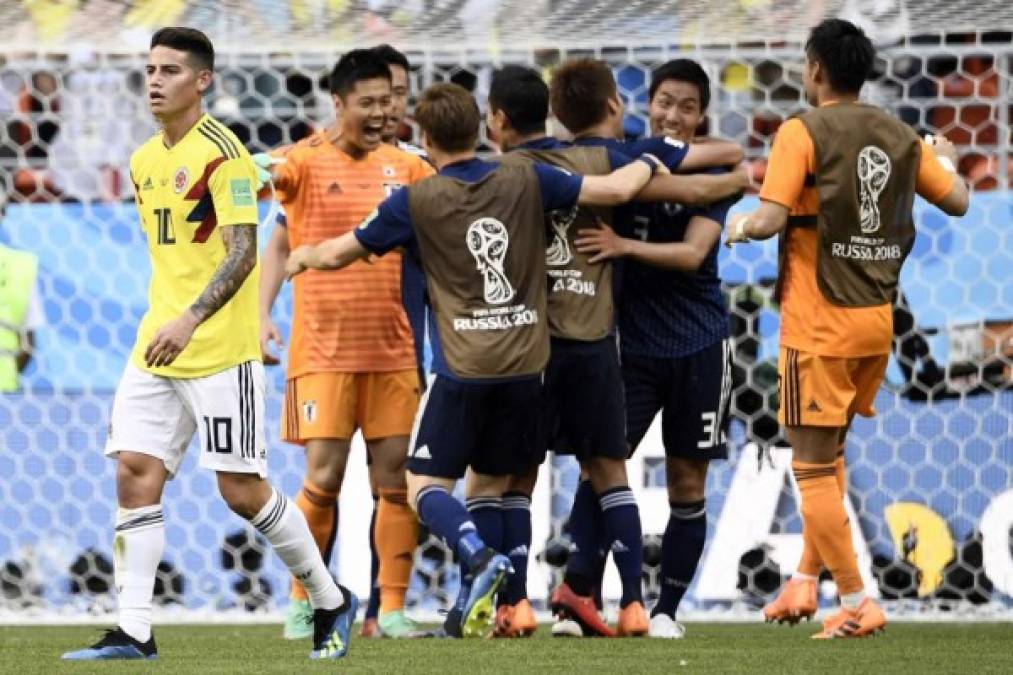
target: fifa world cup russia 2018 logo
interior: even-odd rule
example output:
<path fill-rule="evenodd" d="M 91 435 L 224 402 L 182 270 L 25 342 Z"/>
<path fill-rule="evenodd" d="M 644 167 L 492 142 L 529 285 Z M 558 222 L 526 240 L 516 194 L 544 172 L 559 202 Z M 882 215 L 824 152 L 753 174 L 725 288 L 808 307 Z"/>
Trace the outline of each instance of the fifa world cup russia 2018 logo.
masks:
<path fill-rule="evenodd" d="M 468 249 L 476 261 L 476 267 L 483 278 L 483 290 L 485 302 L 496 305 L 505 304 L 514 298 L 515 291 L 504 273 L 504 263 L 509 243 L 509 235 L 504 223 L 494 218 L 485 217 L 472 222 L 468 228 L 466 236 Z"/>
<path fill-rule="evenodd" d="M 578 214 L 578 207 L 574 206 L 570 209 L 561 209 L 550 212 L 550 222 L 552 229 L 552 241 L 546 251 L 546 264 L 550 266 L 561 266 L 570 263 L 574 257 L 568 238 L 568 233 Z"/>
<path fill-rule="evenodd" d="M 891 174 L 891 161 L 885 152 L 877 146 L 870 145 L 865 147 L 859 152 L 857 164 L 857 175 L 859 180 L 860 214 L 860 228 L 865 235 L 877 232 L 881 226 L 881 218 L 879 206 L 879 198 Z"/>

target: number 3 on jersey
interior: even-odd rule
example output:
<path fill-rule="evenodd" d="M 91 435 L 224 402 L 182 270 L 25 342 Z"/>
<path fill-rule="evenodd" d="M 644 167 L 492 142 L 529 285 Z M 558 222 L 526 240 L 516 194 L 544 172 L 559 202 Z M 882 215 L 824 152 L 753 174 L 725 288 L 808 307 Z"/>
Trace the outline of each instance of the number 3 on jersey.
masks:
<path fill-rule="evenodd" d="M 154 214 L 156 218 L 157 228 L 157 243 L 160 245 L 168 245 L 176 243 L 175 234 L 172 222 L 172 216 L 171 209 L 167 208 L 155 208 Z"/>

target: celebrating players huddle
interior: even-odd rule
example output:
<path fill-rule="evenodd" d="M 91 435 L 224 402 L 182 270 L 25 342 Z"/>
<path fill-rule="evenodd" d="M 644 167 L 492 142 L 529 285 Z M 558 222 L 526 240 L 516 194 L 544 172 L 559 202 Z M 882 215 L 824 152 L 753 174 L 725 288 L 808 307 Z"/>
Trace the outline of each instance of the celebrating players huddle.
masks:
<path fill-rule="evenodd" d="M 409 61 L 389 46 L 347 52 L 330 75 L 337 122 L 291 147 L 251 158 L 228 129 L 202 111 L 201 98 L 212 82 L 214 51 L 206 36 L 191 28 L 166 28 L 154 35 L 147 69 L 149 103 L 163 130 L 133 154 L 130 171 L 153 265 L 150 304 L 114 402 L 107 454 L 117 458 L 116 580 L 120 623 L 92 647 L 63 655 L 67 659 L 157 658 L 151 623 L 152 590 L 165 539 L 160 495 L 197 432 L 201 465 L 214 471 L 225 502 L 268 540 L 294 576 L 284 637 L 313 639 L 312 659 L 346 655 L 359 600 L 325 568 L 336 535 L 336 506 L 353 433 L 360 429 L 367 443 L 374 508 L 371 532 L 375 579 L 362 634 L 409 638 L 426 634 L 403 611 L 419 522 L 448 544 L 462 565 L 461 590 L 439 634 L 455 637 L 532 635 L 537 621 L 526 595 L 532 491 L 547 450 L 576 456 L 582 473 L 567 526 L 572 545 L 563 582 L 551 595 L 557 635 L 684 637 L 675 615 L 702 553 L 706 535 L 705 485 L 709 461 L 725 457 L 731 358 L 728 318 L 717 269 L 717 247 L 729 208 L 748 184 L 737 145 L 696 135 L 710 102 L 710 81 L 699 64 L 684 58 L 657 68 L 650 86 L 650 138 L 623 141 L 623 108 L 610 67 L 584 58 L 561 64 L 547 86 L 535 70 L 509 65 L 493 75 L 484 123 L 504 155 L 488 160 L 475 155 L 483 119 L 473 95 L 456 84 L 435 84 L 420 94 L 414 112 L 426 158 L 396 138 L 408 97 Z M 727 244 L 782 234 L 782 419 L 795 451 L 806 546 L 798 572 L 764 613 L 768 620 L 795 622 L 816 612 L 815 579 L 824 563 L 840 586 L 842 607 L 815 637 L 861 637 L 885 626 L 882 610 L 863 593 L 843 504 L 843 440 L 853 414 L 870 415 L 889 351 L 890 305 L 899 270 L 912 242 L 911 200 L 915 190 L 951 214 L 967 210 L 967 189 L 935 157 L 956 158 L 951 144 L 920 142 L 908 128 L 856 99 L 872 65 L 873 48 L 859 28 L 831 19 L 814 29 L 806 49 L 806 89 L 816 109 L 786 124 L 776 140 L 758 211 L 730 222 Z M 294 281 L 294 308 L 281 436 L 306 448 L 306 477 L 294 502 L 266 482 L 263 360 L 275 363 L 270 342 L 283 343 L 269 312 L 286 276 Z M 661 596 L 648 617 L 642 594 L 641 520 L 624 464 L 660 411 L 671 510 L 662 545 Z M 272 181 L 286 213 L 258 264 L 256 196 L 265 181 Z M 602 619 L 600 585 L 610 552 L 623 586 L 617 627 Z M 545 133 L 550 109 L 572 137 L 566 142 Z M 863 245 L 887 252 L 881 256 L 851 255 Z M 465 504 L 450 494 L 464 477 Z"/>

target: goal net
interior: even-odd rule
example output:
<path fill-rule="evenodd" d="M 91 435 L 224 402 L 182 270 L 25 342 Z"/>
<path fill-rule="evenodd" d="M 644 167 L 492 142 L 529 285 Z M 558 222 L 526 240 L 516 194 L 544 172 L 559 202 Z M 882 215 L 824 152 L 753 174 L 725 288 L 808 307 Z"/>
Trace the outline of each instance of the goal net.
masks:
<path fill-rule="evenodd" d="M 472 89 L 483 107 L 490 74 L 501 63 L 525 63 L 546 71 L 573 55 L 593 55 L 611 64 L 627 107 L 625 127 L 631 137 L 646 132 L 647 90 L 652 69 L 676 55 L 698 58 L 712 79 L 709 130 L 744 146 L 756 188 L 762 180 L 773 134 L 783 120 L 802 109 L 801 46 L 809 27 L 830 15 L 863 24 L 878 45 L 876 75 L 863 94 L 924 133 L 944 134 L 959 146 L 961 173 L 974 187 L 970 213 L 955 220 L 917 202 L 918 239 L 904 271 L 895 316 L 895 351 L 873 420 L 858 419 L 847 443 L 848 505 L 867 587 L 904 616 L 1013 617 L 1013 249 L 1010 226 L 1013 5 L 1007 2 L 737 0 L 718 2 L 577 0 L 295 1 L 180 0 L 111 3 L 94 1 L 75 3 L 8 2 L 0 5 L 0 194 L 5 194 L 0 243 L 38 255 L 41 316 L 33 325 L 34 355 L 17 392 L 0 394 L 0 621 L 103 616 L 114 604 L 111 543 L 115 509 L 114 464 L 102 457 L 112 397 L 146 303 L 148 261 L 126 169 L 130 152 L 156 129 L 145 103 L 143 66 L 149 34 L 162 25 L 193 25 L 207 30 L 219 50 L 217 82 L 206 104 L 254 152 L 295 140 L 332 119 L 330 98 L 319 82 L 344 48 L 390 42 L 409 54 L 414 90 L 448 79 Z M 708 480 L 708 545 L 683 609 L 717 617 L 749 617 L 795 566 L 801 549 L 797 494 L 776 420 L 778 310 L 770 298 L 777 256 L 773 243 L 721 251 L 720 268 L 732 314 L 735 366 L 729 461 L 713 463 Z M 180 617 L 275 617 L 286 601 L 288 581 L 282 567 L 247 523 L 231 514 L 217 495 L 213 475 L 197 469 L 193 451 L 165 494 L 167 544 L 155 600 Z M 578 478 L 573 462 L 556 458 L 543 467 L 533 506 L 534 532 L 529 593 L 542 607 L 568 549 L 564 523 Z M 339 535 L 332 569 L 360 595 L 368 594 L 370 497 L 361 441 L 356 441 L 341 496 Z M 645 589 L 657 593 L 660 537 L 669 513 L 659 429 L 654 428 L 629 466 L 645 531 Z M 457 570 L 445 546 L 430 537 L 417 549 L 408 607 L 430 615 L 456 594 Z M 299 489 L 304 468 L 301 450 L 278 442 L 284 371 L 269 368 L 268 426 L 271 479 L 290 496 Z M 286 288 L 275 308 L 275 319 L 287 334 L 292 305 Z M 618 580 L 608 572 L 605 597 L 618 597 Z M 755 206 L 755 189 L 735 209 Z M 833 586 L 827 583 L 822 602 L 833 602 Z"/>

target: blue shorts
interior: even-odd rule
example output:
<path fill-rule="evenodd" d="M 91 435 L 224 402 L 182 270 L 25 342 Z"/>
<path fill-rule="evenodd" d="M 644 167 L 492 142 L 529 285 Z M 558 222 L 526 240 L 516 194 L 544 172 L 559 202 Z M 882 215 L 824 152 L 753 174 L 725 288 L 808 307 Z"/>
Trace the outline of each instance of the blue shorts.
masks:
<path fill-rule="evenodd" d="M 456 479 L 463 477 L 468 466 L 480 474 L 498 476 L 519 474 L 531 465 L 533 456 L 543 447 L 540 418 L 541 388 L 540 377 L 534 377 L 489 383 L 460 381 L 441 375 L 432 378 L 420 403 L 409 445 L 407 470 L 417 475 Z"/>
<path fill-rule="evenodd" d="M 729 340 L 723 340 L 691 355 L 669 359 L 623 355 L 622 372 L 626 397 L 627 438 L 631 449 L 636 450 L 658 412 L 662 412 L 662 433 L 666 456 L 700 460 L 727 459 L 726 439 L 731 383 L 731 352 Z"/>
<path fill-rule="evenodd" d="M 624 459 L 629 455 L 626 439 L 623 382 L 615 338 L 606 338 L 592 343 L 553 338 L 551 342 L 551 355 L 545 374 L 543 389 L 544 426 L 548 437 L 548 448 L 559 454 L 573 454 L 581 461 L 595 457 Z"/>

